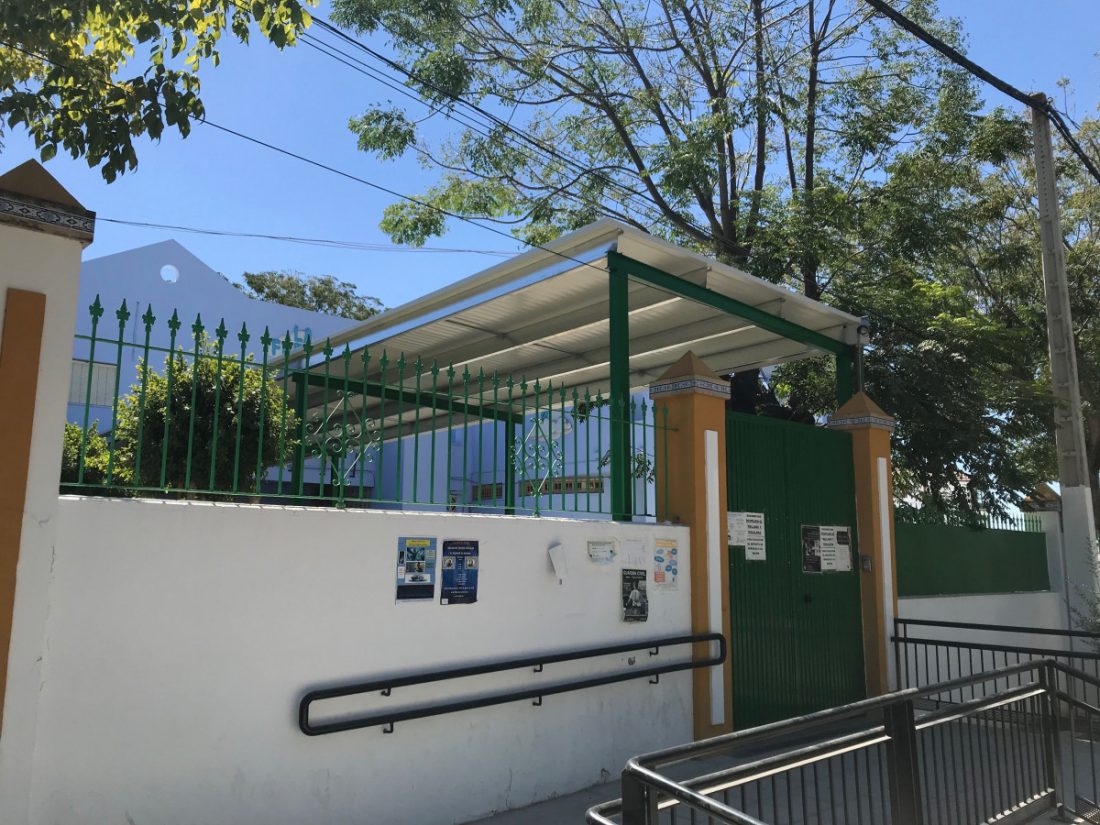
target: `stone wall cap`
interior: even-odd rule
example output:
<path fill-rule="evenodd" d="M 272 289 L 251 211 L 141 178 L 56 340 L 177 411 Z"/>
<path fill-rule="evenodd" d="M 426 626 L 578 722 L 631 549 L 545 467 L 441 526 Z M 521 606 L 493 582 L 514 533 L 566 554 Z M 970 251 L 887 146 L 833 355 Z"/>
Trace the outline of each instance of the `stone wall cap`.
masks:
<path fill-rule="evenodd" d="M 87 211 L 83 205 L 70 193 L 39 163 L 32 159 L 0 175 L 0 190 L 12 194 L 32 198 L 41 202 L 83 211 Z"/>
<path fill-rule="evenodd" d="M 661 384 L 675 379 L 691 377 L 703 378 L 720 383 L 725 384 L 724 380 L 708 367 L 702 359 L 693 352 L 689 350 L 667 369 L 654 383 Z"/>
<path fill-rule="evenodd" d="M 15 224 L 25 228 L 76 239 L 85 244 L 90 243 L 94 237 L 95 213 L 86 209 L 36 161 L 28 161 L 0 176 L 0 223 Z"/>

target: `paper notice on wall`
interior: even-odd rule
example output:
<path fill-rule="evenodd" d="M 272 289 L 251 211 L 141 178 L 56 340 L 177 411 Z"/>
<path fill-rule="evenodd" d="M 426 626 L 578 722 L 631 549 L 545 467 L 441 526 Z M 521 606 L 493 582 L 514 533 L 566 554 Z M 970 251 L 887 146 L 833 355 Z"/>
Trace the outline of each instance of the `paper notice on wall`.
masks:
<path fill-rule="evenodd" d="M 850 528 L 845 526 L 833 526 L 823 525 L 819 527 L 820 542 L 821 572 L 849 572 L 852 568 L 852 552 Z"/>
<path fill-rule="evenodd" d="M 475 540 L 444 540 L 442 544 L 441 560 L 441 586 L 440 601 L 441 605 L 471 604 L 477 601 L 479 561 L 479 542 Z"/>
<path fill-rule="evenodd" d="M 615 558 L 618 552 L 617 547 L 617 543 L 615 539 L 589 539 L 587 543 L 587 548 L 589 559 L 595 564 L 605 565 L 611 563 Z"/>
<path fill-rule="evenodd" d="M 623 620 L 627 622 L 645 622 L 648 618 L 647 570 L 643 569 L 624 568 L 621 572 L 621 593 L 623 612 Z"/>
<path fill-rule="evenodd" d="M 621 561 L 625 566 L 636 567 L 643 567 L 647 568 L 651 565 L 652 557 L 648 540 L 643 538 L 639 539 L 625 539 L 623 545 L 623 555 Z"/>
<path fill-rule="evenodd" d="M 676 590 L 678 582 L 679 552 L 677 539 L 656 539 L 653 558 L 653 581 L 656 589 L 668 591 Z"/>
<path fill-rule="evenodd" d="M 436 565 L 436 539 L 423 537 L 400 537 L 399 542 L 396 576 L 396 601 L 430 600 L 434 597 Z"/>
<path fill-rule="evenodd" d="M 820 527 L 816 525 L 801 525 L 802 569 L 803 573 L 822 573 L 822 564 L 820 542 Z"/>
<path fill-rule="evenodd" d="M 764 514 L 753 512 L 727 512 L 728 539 L 727 543 L 730 548 L 744 548 L 746 561 L 766 561 L 766 539 Z"/>

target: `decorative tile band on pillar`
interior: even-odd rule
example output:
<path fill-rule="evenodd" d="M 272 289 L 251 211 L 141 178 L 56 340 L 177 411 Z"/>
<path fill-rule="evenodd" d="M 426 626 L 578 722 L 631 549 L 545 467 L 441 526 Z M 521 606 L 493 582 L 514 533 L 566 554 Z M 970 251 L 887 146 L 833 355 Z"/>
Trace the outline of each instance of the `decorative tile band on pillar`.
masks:
<path fill-rule="evenodd" d="M 729 397 L 729 386 L 724 382 L 714 380 L 704 375 L 692 375 L 667 381 L 661 379 L 650 385 L 649 395 L 653 398 L 690 392 L 697 392 L 725 399 Z"/>
<path fill-rule="evenodd" d="M 888 642 L 897 608 L 896 556 L 894 536 L 890 438 L 896 421 L 863 392 L 858 392 L 839 408 L 829 421 L 829 428 L 850 432 L 852 438 L 853 464 L 856 492 L 856 524 L 860 553 L 860 588 L 862 607 L 866 683 L 869 696 L 889 692 L 895 674 L 893 646 Z"/>
<path fill-rule="evenodd" d="M 84 208 L 35 161 L 29 161 L 4 174 L 0 180 L 0 223 L 11 223 L 30 229 L 72 238 L 88 245 L 93 239 L 95 224 L 95 213 Z"/>
<path fill-rule="evenodd" d="M 657 445 L 657 482 L 665 497 L 657 501 L 657 520 L 683 523 L 691 529 L 690 550 L 691 619 L 693 632 L 716 632 L 728 637 L 730 617 L 727 540 L 725 510 L 727 476 L 725 466 L 725 402 L 729 395 L 728 385 L 695 354 L 688 352 L 651 385 L 649 391 L 655 407 L 664 411 L 667 427 L 663 441 Z M 728 658 L 724 665 L 693 673 L 693 698 L 694 738 L 700 739 L 732 730 L 732 669 Z M 706 655 L 706 650 L 696 650 L 694 656 Z"/>

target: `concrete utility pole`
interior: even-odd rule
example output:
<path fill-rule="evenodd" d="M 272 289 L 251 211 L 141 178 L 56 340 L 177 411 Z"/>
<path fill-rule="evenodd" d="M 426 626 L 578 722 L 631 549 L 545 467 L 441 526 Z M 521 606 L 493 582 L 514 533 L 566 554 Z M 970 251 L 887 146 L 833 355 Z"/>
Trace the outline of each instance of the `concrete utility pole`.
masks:
<path fill-rule="evenodd" d="M 1054 412 L 1059 478 L 1061 489 L 1063 542 L 1069 607 L 1073 612 L 1085 612 L 1100 596 L 1100 580 L 1097 562 L 1097 540 L 1086 451 L 1082 409 L 1067 280 L 1050 123 L 1045 111 L 1046 95 L 1037 94 L 1031 109 L 1037 189 L 1039 204 L 1043 271 L 1052 384 L 1056 403 Z"/>

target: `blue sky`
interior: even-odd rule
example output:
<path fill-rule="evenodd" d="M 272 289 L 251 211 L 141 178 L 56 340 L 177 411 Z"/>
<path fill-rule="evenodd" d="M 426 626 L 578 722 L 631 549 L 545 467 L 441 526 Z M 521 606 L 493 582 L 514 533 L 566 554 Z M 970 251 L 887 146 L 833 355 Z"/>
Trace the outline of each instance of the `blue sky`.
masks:
<path fill-rule="evenodd" d="M 198 124 L 188 139 L 166 136 L 159 144 L 141 143 L 139 168 L 108 185 L 82 162 L 59 156 L 46 166 L 83 204 L 105 217 L 283 235 L 331 238 L 389 244 L 378 224 L 390 196 L 244 143 Z M 222 66 L 203 73 L 203 95 L 209 118 L 411 195 L 426 188 L 437 177 L 409 158 L 383 163 L 357 151 L 346 121 L 373 101 L 394 97 L 393 92 L 304 46 L 282 52 L 257 40 L 248 48 L 225 42 Z M 1056 94 L 1058 78 L 1071 77 L 1075 88 L 1068 109 L 1076 118 L 1093 111 L 1100 99 L 1100 7 L 1095 0 L 940 0 L 942 11 L 962 19 L 972 58 L 1021 88 Z M 91 258 L 175 237 L 215 269 L 235 279 L 245 270 L 288 269 L 331 274 L 354 282 L 392 307 L 498 262 L 501 258 L 471 253 L 384 252 L 332 249 L 262 240 L 220 238 L 99 223 L 95 242 L 84 255 Z M 434 246 L 519 252 L 518 242 L 457 222 Z M 7 134 L 0 171 L 37 155 L 31 141 L 17 131 Z M 992 104 L 1009 103 L 991 89 L 986 98 Z"/>

